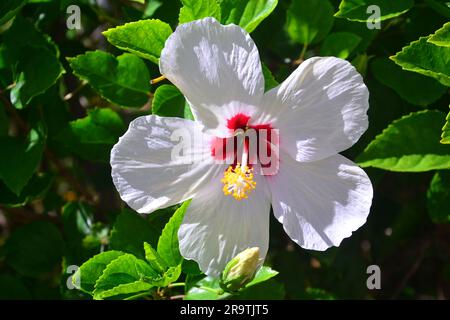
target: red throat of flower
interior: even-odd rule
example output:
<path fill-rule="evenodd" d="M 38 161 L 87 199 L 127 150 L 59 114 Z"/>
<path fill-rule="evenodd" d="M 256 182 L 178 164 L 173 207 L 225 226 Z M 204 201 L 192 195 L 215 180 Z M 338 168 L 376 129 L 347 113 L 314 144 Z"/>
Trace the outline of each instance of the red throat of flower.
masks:
<path fill-rule="evenodd" d="M 276 161 L 276 171 L 278 168 L 278 159 L 273 156 L 277 156 L 273 151 L 274 146 L 278 148 L 278 134 L 274 132 L 271 124 L 251 124 L 251 117 L 245 114 L 239 113 L 227 120 L 227 127 L 232 135 L 230 138 L 215 138 L 211 148 L 211 153 L 214 158 L 219 161 L 227 161 L 231 164 L 225 172 L 222 181 L 224 184 L 223 190 L 225 195 L 231 195 L 238 200 L 246 199 L 251 192 L 256 188 L 256 182 L 253 181 L 254 175 L 254 165 L 259 163 L 262 175 L 271 175 L 270 171 L 274 166 L 274 161 Z"/>

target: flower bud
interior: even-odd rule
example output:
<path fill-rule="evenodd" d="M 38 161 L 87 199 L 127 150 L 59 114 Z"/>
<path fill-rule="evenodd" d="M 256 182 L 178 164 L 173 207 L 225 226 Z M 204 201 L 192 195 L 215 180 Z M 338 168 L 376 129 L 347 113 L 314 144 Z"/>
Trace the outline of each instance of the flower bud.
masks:
<path fill-rule="evenodd" d="M 260 258 L 259 252 L 260 252 L 258 247 L 252 247 L 254 248 L 249 248 L 243 251 L 234 257 L 226 266 L 222 274 L 221 279 L 221 286 L 224 290 L 229 291 L 237 291 L 242 288 L 253 279 L 259 266 Z"/>

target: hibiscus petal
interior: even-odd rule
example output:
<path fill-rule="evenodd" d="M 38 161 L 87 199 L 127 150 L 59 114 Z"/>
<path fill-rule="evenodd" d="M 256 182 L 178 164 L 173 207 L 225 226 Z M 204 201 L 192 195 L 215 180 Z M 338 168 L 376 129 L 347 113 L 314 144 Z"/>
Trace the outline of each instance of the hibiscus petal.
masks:
<path fill-rule="evenodd" d="M 342 240 L 348 237 L 356 230 L 365 223 L 370 210 L 373 192 L 370 180 L 364 171 L 351 161 L 340 155 L 336 155 L 319 161 L 304 163 L 297 162 L 288 156 L 282 158 L 283 162 L 278 175 L 271 177 L 269 185 L 272 193 L 272 205 L 275 216 L 283 225 L 285 231 L 293 240 L 303 248 L 322 251 L 332 246 L 339 246 Z"/>
<path fill-rule="evenodd" d="M 132 208 L 140 213 L 149 213 L 157 209 L 167 207 L 181 202 L 193 197 L 201 185 L 213 175 L 214 168 L 210 154 L 210 147 L 207 143 L 211 138 L 201 132 L 201 126 L 192 121 L 178 118 L 163 118 L 152 115 L 138 118 L 131 122 L 128 130 L 111 151 L 111 164 L 113 181 L 122 199 Z M 171 154 L 177 146 L 181 146 L 179 135 L 171 137 L 174 133 L 191 136 L 192 147 L 186 154 L 192 157 L 181 159 Z M 175 154 L 184 155 L 180 152 Z"/>
<path fill-rule="evenodd" d="M 269 237 L 269 223 L 270 203 L 264 179 L 260 176 L 254 175 L 257 183 L 256 188 L 246 199 L 239 201 L 230 196 L 223 195 L 221 180 L 222 175 L 218 175 L 194 197 L 187 210 L 182 224 L 178 233 L 181 254 L 187 259 L 195 260 L 205 274 L 216 277 L 220 275 L 227 263 L 240 252 L 251 247 L 259 247 L 261 258 L 265 258 L 268 249 Z"/>
<path fill-rule="evenodd" d="M 207 18 L 187 23 L 179 26 L 166 42 L 160 58 L 160 72 L 180 89 L 190 103 L 195 118 L 199 121 L 208 129 L 223 128 L 227 119 L 240 112 L 250 113 L 260 101 L 264 92 L 264 80 L 258 51 L 253 41 L 245 30 L 235 25 L 223 26 L 213 18 Z"/>
<path fill-rule="evenodd" d="M 262 122 L 274 121 L 274 126 L 280 129 L 280 142 L 282 148 L 298 161 L 304 162 L 319 160 L 334 155 L 351 147 L 367 129 L 368 125 L 367 111 L 369 106 L 368 100 L 369 94 L 361 76 L 349 62 L 338 58 L 330 57 L 315 57 L 305 61 L 279 86 L 269 91 L 264 97 L 264 103 L 259 116 L 255 121 Z"/>

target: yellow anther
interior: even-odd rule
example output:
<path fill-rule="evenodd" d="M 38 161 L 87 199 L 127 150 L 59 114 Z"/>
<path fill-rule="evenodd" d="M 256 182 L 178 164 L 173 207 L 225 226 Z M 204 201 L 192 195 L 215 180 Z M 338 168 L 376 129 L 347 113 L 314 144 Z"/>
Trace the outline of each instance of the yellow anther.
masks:
<path fill-rule="evenodd" d="M 256 183 L 253 179 L 253 168 L 249 169 L 247 166 L 242 166 L 242 168 L 240 164 L 237 164 L 234 169 L 231 165 L 224 173 L 224 178 L 221 180 L 224 184 L 223 191 L 225 195 L 232 195 L 236 200 L 240 200 L 248 198 L 248 194 L 256 187 Z"/>

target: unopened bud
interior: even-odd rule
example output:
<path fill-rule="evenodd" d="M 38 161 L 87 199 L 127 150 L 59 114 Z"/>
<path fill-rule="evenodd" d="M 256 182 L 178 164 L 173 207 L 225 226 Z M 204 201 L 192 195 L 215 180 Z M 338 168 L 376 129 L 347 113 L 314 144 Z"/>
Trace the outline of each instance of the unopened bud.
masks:
<path fill-rule="evenodd" d="M 234 257 L 226 266 L 222 274 L 221 279 L 221 285 L 224 290 L 229 291 L 236 291 L 242 288 L 253 279 L 259 266 L 260 259 L 259 248 L 254 246 L 253 248 L 249 248 L 243 251 Z"/>

